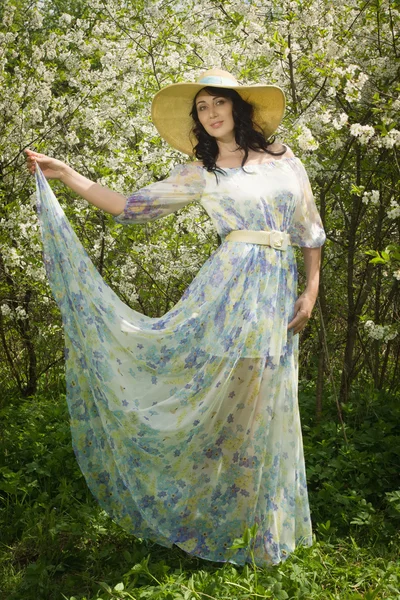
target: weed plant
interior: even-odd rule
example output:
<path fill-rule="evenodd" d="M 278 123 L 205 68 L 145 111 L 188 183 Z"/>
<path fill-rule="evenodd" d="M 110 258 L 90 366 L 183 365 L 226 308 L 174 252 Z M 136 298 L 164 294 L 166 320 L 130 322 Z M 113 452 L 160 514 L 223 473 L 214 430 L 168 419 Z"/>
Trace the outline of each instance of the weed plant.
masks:
<path fill-rule="evenodd" d="M 400 517 L 400 408 L 397 399 L 389 393 L 371 391 L 354 395 L 345 408 L 347 446 L 336 418 L 334 402 L 329 402 L 320 423 L 314 421 L 314 390 L 304 385 L 300 395 L 309 492 L 315 538 L 312 548 L 299 548 L 283 564 L 261 569 L 254 564 L 238 567 L 229 563 L 219 564 L 188 556 L 177 548 L 167 549 L 127 534 L 102 511 L 88 489 L 73 454 L 65 396 L 58 391 L 43 393 L 27 400 L 13 399 L 0 410 L 0 418 L 3 425 L 0 437 L 0 600 L 129 600 L 286 599 L 357 600 L 400 599 L 399 533 Z M 256 530 L 248 529 L 235 543 L 236 547 L 249 547 L 250 556 Z"/>

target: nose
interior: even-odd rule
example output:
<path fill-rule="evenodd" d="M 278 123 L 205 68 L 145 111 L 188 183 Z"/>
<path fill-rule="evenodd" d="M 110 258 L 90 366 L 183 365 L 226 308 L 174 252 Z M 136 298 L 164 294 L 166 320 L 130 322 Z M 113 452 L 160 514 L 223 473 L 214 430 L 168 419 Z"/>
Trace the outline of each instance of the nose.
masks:
<path fill-rule="evenodd" d="M 212 105 L 210 110 L 209 115 L 211 119 L 215 118 L 216 115 L 217 117 L 217 107 L 214 105 Z"/>

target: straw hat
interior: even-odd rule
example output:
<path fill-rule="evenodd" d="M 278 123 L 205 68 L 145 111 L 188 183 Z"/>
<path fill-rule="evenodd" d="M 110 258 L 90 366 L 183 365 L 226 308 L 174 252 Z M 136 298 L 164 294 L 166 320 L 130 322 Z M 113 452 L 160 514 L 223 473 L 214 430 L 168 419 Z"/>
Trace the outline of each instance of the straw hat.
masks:
<path fill-rule="evenodd" d="M 151 112 L 153 122 L 162 138 L 166 140 L 171 146 L 188 155 L 193 155 L 193 147 L 197 144 L 197 140 L 192 132 L 193 120 L 190 114 L 194 98 L 199 91 L 205 87 L 210 86 L 218 88 L 228 88 L 236 90 L 244 100 L 252 104 L 254 108 L 254 121 L 263 131 L 267 140 L 277 128 L 282 120 L 285 110 L 285 95 L 281 88 L 274 85 L 264 85 L 260 84 L 248 86 L 241 86 L 229 72 L 218 69 L 211 69 L 201 74 L 196 83 L 178 83 L 169 85 L 160 90 L 153 99 Z"/>

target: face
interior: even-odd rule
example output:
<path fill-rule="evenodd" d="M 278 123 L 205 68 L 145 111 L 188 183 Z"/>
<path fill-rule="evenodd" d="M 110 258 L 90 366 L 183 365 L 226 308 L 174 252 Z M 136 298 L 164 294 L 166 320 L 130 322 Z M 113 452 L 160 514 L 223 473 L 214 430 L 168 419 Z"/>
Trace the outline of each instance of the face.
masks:
<path fill-rule="evenodd" d="M 217 97 L 210 95 L 207 91 L 203 90 L 196 96 L 196 106 L 198 118 L 206 131 L 209 135 L 223 141 L 229 141 L 234 138 L 234 121 L 232 111 L 232 100 L 221 96 Z"/>

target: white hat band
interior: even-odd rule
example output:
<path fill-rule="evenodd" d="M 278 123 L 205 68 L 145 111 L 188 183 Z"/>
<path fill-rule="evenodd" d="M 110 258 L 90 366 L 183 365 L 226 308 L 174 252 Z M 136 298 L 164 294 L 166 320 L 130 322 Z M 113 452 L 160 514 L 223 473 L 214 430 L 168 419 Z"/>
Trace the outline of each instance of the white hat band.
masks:
<path fill-rule="evenodd" d="M 231 79 L 217 76 L 207 76 L 203 78 L 198 80 L 198 83 L 203 84 L 225 85 L 229 86 L 233 86 L 238 85 L 236 81 L 236 80 Z"/>

